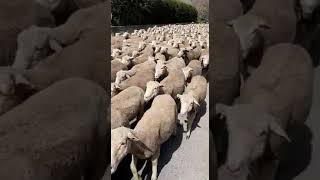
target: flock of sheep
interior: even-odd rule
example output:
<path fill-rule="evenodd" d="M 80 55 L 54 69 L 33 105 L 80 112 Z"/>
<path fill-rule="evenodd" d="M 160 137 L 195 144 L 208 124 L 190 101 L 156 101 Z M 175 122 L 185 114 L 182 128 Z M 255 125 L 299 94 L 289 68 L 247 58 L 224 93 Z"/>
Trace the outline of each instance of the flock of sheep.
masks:
<path fill-rule="evenodd" d="M 1 24 L 0 47 L 0 145 L 0 179 L 15 180 L 75 180 L 86 179 L 99 180 L 103 176 L 110 161 L 109 149 L 110 141 L 110 124 L 106 107 L 109 94 L 105 84 L 110 73 L 107 69 L 106 56 L 106 31 L 107 3 L 99 0 L 36 0 L 32 1 L 18 0 L 0 1 L 0 20 Z"/>
<path fill-rule="evenodd" d="M 303 22 L 307 19 L 311 21 L 313 11 L 320 5 L 320 1 L 312 0 L 227 0 L 213 0 L 213 10 L 213 22 L 210 32 L 215 36 L 209 36 L 212 43 L 211 67 L 213 67 L 209 74 L 210 81 L 214 83 L 210 87 L 211 94 L 210 105 L 214 109 L 209 113 L 215 117 L 210 121 L 212 137 L 210 147 L 211 152 L 210 156 L 212 172 L 211 176 L 217 180 L 265 179 L 272 180 L 276 179 L 282 151 L 291 140 L 287 132 L 301 127 L 307 119 L 312 104 L 313 84 L 313 66 L 311 57 L 306 49 L 296 42 L 296 38 L 301 35 L 298 31 L 299 26 L 306 26 Z M 219 126 L 225 124 L 226 127 Z"/>
<path fill-rule="evenodd" d="M 152 180 L 157 180 L 157 168 L 161 144 L 168 140 L 172 135 L 176 135 L 176 130 L 179 123 L 182 125 L 186 124 L 187 138 L 191 136 L 191 128 L 193 121 L 197 115 L 201 104 L 204 101 L 207 94 L 207 82 L 205 75 L 209 67 L 209 24 L 189 24 L 187 25 L 168 25 L 137 30 L 131 33 L 126 32 L 122 33 L 116 33 L 111 40 L 112 51 L 111 72 L 111 97 L 111 169 L 111 173 L 115 172 L 119 164 L 127 154 L 132 154 L 132 160 L 130 166 L 134 179 L 141 179 L 136 167 L 137 159 L 150 159 L 152 163 Z M 178 113 L 181 114 L 178 119 Z"/>
<path fill-rule="evenodd" d="M 296 128 L 303 124 L 308 116 L 312 100 L 313 68 L 309 53 L 294 41 L 300 35 L 298 30 L 302 20 L 309 19 L 320 3 L 314 0 L 213 0 L 213 21 L 210 39 L 212 51 L 209 72 L 209 24 L 169 25 L 137 30 L 131 33 L 116 33 L 111 39 L 111 72 L 106 69 L 106 31 L 107 3 L 103 0 L 36 0 L 32 1 L 18 0 L 0 1 L 0 66 L 0 179 L 51 180 L 89 179 L 98 180 L 106 173 L 105 179 L 108 179 L 108 173 L 113 173 L 126 154 L 132 154 L 131 170 L 135 179 L 140 179 L 136 166 L 137 160 L 150 158 L 152 163 L 152 180 L 157 179 L 157 166 L 161 144 L 176 133 L 177 124 L 186 125 L 187 139 L 191 134 L 191 125 L 207 93 L 207 77 L 213 83 L 210 87 L 210 106 L 214 110 L 209 113 L 215 117 L 211 119 L 210 158 L 210 179 L 248 179 L 275 179 L 281 150 L 290 139 L 286 131 Z M 106 107 L 109 89 L 106 84 L 111 73 L 111 108 Z M 220 122 L 225 122 L 228 136 L 224 137 Z M 111 158 L 108 152 L 110 143 L 110 125 L 111 127 Z M 227 150 L 222 146 L 227 143 Z"/>

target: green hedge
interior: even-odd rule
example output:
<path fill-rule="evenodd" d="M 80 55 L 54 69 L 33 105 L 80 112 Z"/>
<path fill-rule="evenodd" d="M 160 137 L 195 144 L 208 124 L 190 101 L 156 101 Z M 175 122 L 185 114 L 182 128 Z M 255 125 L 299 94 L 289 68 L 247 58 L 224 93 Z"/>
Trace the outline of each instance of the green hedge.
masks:
<path fill-rule="evenodd" d="M 179 23 L 188 22 L 196 22 L 198 17 L 198 13 L 196 9 L 192 6 L 184 3 L 178 0 L 111 0 L 112 10 L 112 25 L 123 25 L 121 26 L 130 25 L 155 24 Z"/>

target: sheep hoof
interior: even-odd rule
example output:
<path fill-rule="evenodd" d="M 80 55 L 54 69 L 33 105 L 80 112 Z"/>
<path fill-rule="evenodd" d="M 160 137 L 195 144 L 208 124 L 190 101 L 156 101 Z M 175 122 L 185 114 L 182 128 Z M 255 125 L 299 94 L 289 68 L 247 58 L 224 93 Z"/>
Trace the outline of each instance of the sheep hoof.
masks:
<path fill-rule="evenodd" d="M 137 178 L 138 179 L 134 178 L 136 180 L 142 180 L 142 178 L 139 174 Z"/>
<path fill-rule="evenodd" d="M 189 139 L 191 135 L 191 133 L 189 132 L 187 132 L 186 139 Z"/>

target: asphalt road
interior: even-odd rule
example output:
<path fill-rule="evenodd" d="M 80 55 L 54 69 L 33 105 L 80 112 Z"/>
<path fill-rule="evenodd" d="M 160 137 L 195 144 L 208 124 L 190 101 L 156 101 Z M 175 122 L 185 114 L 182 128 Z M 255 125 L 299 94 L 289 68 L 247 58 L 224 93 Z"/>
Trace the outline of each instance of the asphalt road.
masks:
<path fill-rule="evenodd" d="M 208 109 L 209 105 L 209 87 L 208 85 L 206 101 L 201 104 L 199 115 L 193 123 L 193 128 L 190 139 L 186 139 L 186 132 L 182 132 L 184 131 L 182 126 L 178 126 L 177 136 L 171 138 L 161 146 L 161 153 L 158 166 L 158 180 L 209 180 L 209 113 Z M 132 175 L 130 169 L 131 156 L 127 156 L 121 163 L 113 176 L 112 174 L 112 180 L 132 180 Z M 140 160 L 138 163 L 139 174 L 142 174 L 142 178 L 145 180 L 149 180 L 151 176 L 151 163 Z"/>

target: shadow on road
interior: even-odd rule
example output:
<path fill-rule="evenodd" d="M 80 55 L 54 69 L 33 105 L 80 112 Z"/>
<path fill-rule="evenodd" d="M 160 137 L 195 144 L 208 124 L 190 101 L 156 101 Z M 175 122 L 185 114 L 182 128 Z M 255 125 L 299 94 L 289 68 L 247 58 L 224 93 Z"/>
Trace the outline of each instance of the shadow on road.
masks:
<path fill-rule="evenodd" d="M 161 146 L 161 151 L 159 160 L 158 165 L 158 173 L 159 175 L 161 171 L 164 166 L 169 163 L 174 153 L 180 146 L 182 142 L 183 138 L 183 126 L 179 125 L 177 127 L 177 132 L 176 136 L 173 136 L 167 141 L 163 144 Z M 149 180 L 151 177 L 151 163 L 152 162 L 148 161 L 142 173 L 142 179 L 147 180 Z"/>
<path fill-rule="evenodd" d="M 292 180 L 307 168 L 310 163 L 312 156 L 312 138 L 313 136 L 311 131 L 310 128 L 305 125 L 304 126 L 295 128 L 291 130 L 288 131 L 288 134 L 292 141 L 289 145 L 287 149 L 287 151 L 283 152 L 283 159 L 281 159 L 281 161 L 278 173 L 276 180 Z"/>
<path fill-rule="evenodd" d="M 205 101 L 204 100 L 201 104 L 201 106 L 198 113 L 193 122 L 191 130 L 191 135 L 192 133 L 192 131 L 196 128 L 198 127 L 201 128 L 198 124 L 201 118 L 202 117 L 206 114 L 207 110 L 207 102 Z M 210 119 L 205 119 L 208 120 Z"/>

